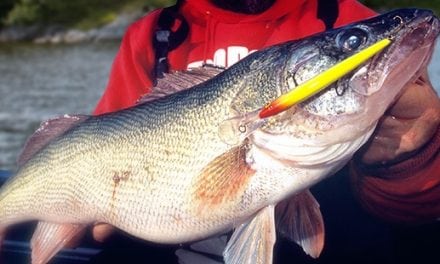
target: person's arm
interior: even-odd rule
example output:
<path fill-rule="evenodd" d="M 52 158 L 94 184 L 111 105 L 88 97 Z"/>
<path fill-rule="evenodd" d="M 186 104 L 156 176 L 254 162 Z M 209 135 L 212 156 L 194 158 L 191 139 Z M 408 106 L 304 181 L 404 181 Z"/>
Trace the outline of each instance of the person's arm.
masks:
<path fill-rule="evenodd" d="M 370 141 L 351 164 L 352 180 L 355 193 L 364 208 L 373 214 L 387 221 L 403 223 L 416 223 L 433 221 L 440 218 L 440 100 L 429 82 L 426 72 L 414 83 L 409 84 L 402 95 L 383 117 L 378 126 L 375 133 Z"/>
<path fill-rule="evenodd" d="M 145 17 L 132 24 L 125 34 L 118 52 L 113 63 L 107 87 L 96 108 L 93 113 L 97 115 L 122 109 L 131 106 L 144 94 L 150 92 L 152 85 L 152 71 L 154 63 L 154 53 L 152 45 L 152 35 L 160 10 L 156 10 Z"/>

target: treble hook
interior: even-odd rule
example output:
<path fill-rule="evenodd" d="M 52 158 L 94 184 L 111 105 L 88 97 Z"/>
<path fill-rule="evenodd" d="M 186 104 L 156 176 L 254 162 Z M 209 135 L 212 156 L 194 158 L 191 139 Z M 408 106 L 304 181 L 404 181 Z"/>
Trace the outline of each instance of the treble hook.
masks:
<path fill-rule="evenodd" d="M 394 33 L 399 31 L 400 30 L 404 27 L 405 27 L 404 21 L 402 17 L 398 15 L 397 15 L 393 17 L 393 20 L 397 22 L 398 24 L 398 26 L 393 30 L 388 38 L 392 40 L 393 38 L 394 40 Z"/>

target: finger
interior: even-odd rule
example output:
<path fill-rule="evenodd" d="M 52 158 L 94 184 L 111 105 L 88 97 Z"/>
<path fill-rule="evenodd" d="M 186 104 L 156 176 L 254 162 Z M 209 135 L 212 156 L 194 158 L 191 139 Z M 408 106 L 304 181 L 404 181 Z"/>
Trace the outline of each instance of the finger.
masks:
<path fill-rule="evenodd" d="M 404 89 L 402 94 L 396 101 L 389 109 L 386 114 L 394 116 L 400 118 L 408 118 L 406 119 L 416 118 L 423 114 L 426 109 L 432 108 L 436 108 L 440 107 L 439 103 L 440 104 L 438 96 L 429 80 L 427 71 L 423 71 L 419 78 L 412 83 L 408 83 Z"/>
<path fill-rule="evenodd" d="M 392 160 L 396 157 L 400 144 L 400 138 L 399 131 L 401 131 L 400 124 L 395 118 L 391 116 L 387 116 L 381 120 L 380 129 L 376 130 L 374 135 L 372 136 L 370 140 L 361 151 L 362 162 L 365 164 L 374 164 L 378 163 L 385 164 L 387 161 Z"/>
<path fill-rule="evenodd" d="M 408 84 L 403 93 L 397 100 L 393 106 L 388 110 L 380 121 L 373 137 L 366 145 L 361 153 L 362 161 L 367 164 L 371 164 L 380 163 L 384 164 L 397 162 L 409 157 L 430 140 L 440 124 L 440 101 L 435 91 L 430 83 L 426 72 L 423 72 L 421 76 L 416 82 Z"/>
<path fill-rule="evenodd" d="M 94 225 L 92 229 L 92 234 L 94 239 L 99 242 L 103 242 L 113 233 L 115 228 L 112 226 L 108 224 L 102 223 L 98 223 Z"/>

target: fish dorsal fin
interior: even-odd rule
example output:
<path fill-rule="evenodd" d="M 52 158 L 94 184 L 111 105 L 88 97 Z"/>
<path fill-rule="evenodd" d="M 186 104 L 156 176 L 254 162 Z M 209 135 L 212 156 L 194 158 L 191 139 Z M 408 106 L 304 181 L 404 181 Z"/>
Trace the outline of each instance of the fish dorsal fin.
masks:
<path fill-rule="evenodd" d="M 279 203 L 276 208 L 277 230 L 284 236 L 300 245 L 307 254 L 314 258 L 319 257 L 324 245 L 324 225 L 318 202 L 315 199 L 308 189 L 305 191 Z"/>
<path fill-rule="evenodd" d="M 164 78 L 159 78 L 156 85 L 151 92 L 147 94 L 142 96 L 138 101 L 138 103 L 142 103 L 152 101 L 170 94 L 175 93 L 179 91 L 185 90 L 210 79 L 218 74 L 225 69 L 217 67 L 211 66 L 202 66 L 204 67 L 190 69 L 185 71 L 179 71 L 172 73 L 168 73 L 164 74 Z"/>
<path fill-rule="evenodd" d="M 227 245 L 223 254 L 225 263 L 232 264 L 261 264 L 272 263 L 273 257 L 273 249 L 276 239 L 276 235 L 274 219 L 274 206 L 267 206 L 259 211 L 256 215 L 247 222 L 238 226 L 232 235 Z"/>
<path fill-rule="evenodd" d="M 83 122 L 83 121 L 89 117 L 86 115 L 65 115 L 60 117 L 48 120 L 42 123 L 38 129 L 29 137 L 24 146 L 22 151 L 17 160 L 18 167 L 20 167 L 35 155 L 39 151 L 43 148 L 54 139 L 68 130 L 79 123 Z"/>
<path fill-rule="evenodd" d="M 244 191 L 252 176 L 255 172 L 246 162 L 246 155 L 248 147 L 244 144 L 233 148 L 214 159 L 201 171 L 194 184 L 194 190 L 193 197 L 199 209 L 199 213 L 205 212 L 210 213 L 215 209 L 221 208 L 226 211 L 227 209 L 239 200 L 238 198 Z"/>

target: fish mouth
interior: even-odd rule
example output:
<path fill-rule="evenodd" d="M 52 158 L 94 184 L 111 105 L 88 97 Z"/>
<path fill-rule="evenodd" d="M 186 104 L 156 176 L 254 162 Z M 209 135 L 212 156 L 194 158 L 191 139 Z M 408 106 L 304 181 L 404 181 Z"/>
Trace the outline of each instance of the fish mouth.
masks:
<path fill-rule="evenodd" d="M 405 22 L 403 17 L 397 14 L 391 19 L 397 22 L 397 26 L 383 37 L 391 39 L 392 43 L 385 51 L 374 56 L 364 69 L 358 73 L 360 76 L 353 75 L 352 81 L 357 78 L 363 80 L 364 85 L 359 85 L 353 89 L 358 93 L 365 96 L 369 96 L 380 90 L 385 84 L 398 75 L 411 77 L 422 68 L 427 66 L 431 57 L 434 47 L 434 43 L 440 32 L 440 24 L 439 20 L 431 11 L 425 10 L 414 10 L 414 18 Z M 406 82 L 410 81 L 409 78 Z"/>
<path fill-rule="evenodd" d="M 427 45 L 431 46 L 439 34 L 440 29 L 439 24 L 439 20 L 433 13 L 429 11 L 424 11 L 428 13 L 420 17 L 416 17 L 411 21 L 404 23 L 401 17 L 397 15 L 394 18 L 394 20 L 401 20 L 400 25 L 391 33 L 389 37 L 394 43 L 390 48 L 390 52 L 393 53 L 399 48 L 406 47 L 410 52 L 416 49 L 421 48 Z"/>
<path fill-rule="evenodd" d="M 439 19 L 430 11 L 413 9 L 394 12 L 380 22 L 378 17 L 366 22 L 365 28 L 375 37 L 371 38 L 372 43 L 385 38 L 392 38 L 392 43 L 384 51 L 375 56 L 351 75 L 341 80 L 348 85 L 344 96 L 340 96 L 341 100 L 337 102 L 332 95 L 335 91 L 326 90 L 314 99 L 302 103 L 292 110 L 282 113 L 276 121 L 274 126 L 262 131 L 268 134 L 285 134 L 288 142 L 295 142 L 297 137 L 301 144 L 319 146 L 327 146 L 334 143 L 350 140 L 372 128 L 402 90 L 407 83 L 416 78 L 418 72 L 426 66 L 432 54 L 434 43 L 440 31 Z M 332 110 L 338 102 L 347 106 L 340 112 L 324 113 L 323 105 L 329 105 Z M 313 110 L 308 106 L 312 104 L 316 105 L 319 110 Z M 317 100 L 327 95 L 331 97 L 321 101 Z M 325 104 L 332 99 L 331 104 Z M 345 102 L 350 97 L 351 101 Z"/>
<path fill-rule="evenodd" d="M 440 31 L 439 19 L 430 11 L 422 10 L 405 10 L 401 12 L 396 12 L 389 18 L 389 22 L 394 22 L 394 26 L 383 31 L 376 40 L 391 38 L 393 43 L 382 52 L 377 55 L 350 77 L 348 83 L 350 90 L 359 95 L 359 101 L 358 112 L 355 108 L 352 113 L 344 113 L 333 116 L 324 116 L 315 114 L 303 109 L 298 110 L 295 120 L 304 119 L 304 125 L 310 131 L 314 131 L 314 145 L 325 141 L 327 145 L 332 140 L 324 139 L 332 132 L 335 141 L 345 140 L 342 130 L 343 127 L 349 127 L 352 123 L 357 124 L 353 129 L 352 133 L 361 133 L 361 127 L 370 128 L 380 117 L 392 103 L 407 83 L 417 78 L 418 72 L 426 67 L 432 55 L 435 41 Z M 312 127 L 306 124 L 313 124 Z"/>

